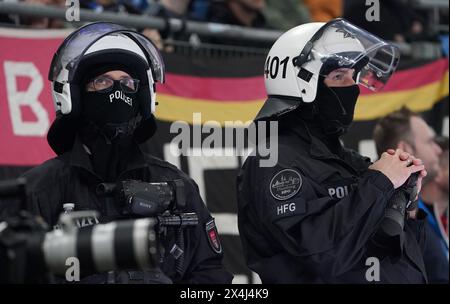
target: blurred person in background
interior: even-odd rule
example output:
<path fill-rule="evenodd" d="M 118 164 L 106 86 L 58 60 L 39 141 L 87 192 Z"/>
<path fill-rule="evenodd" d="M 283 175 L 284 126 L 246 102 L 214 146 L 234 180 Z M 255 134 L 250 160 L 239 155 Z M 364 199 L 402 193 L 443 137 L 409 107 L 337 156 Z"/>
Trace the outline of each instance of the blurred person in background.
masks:
<path fill-rule="evenodd" d="M 420 205 L 426 211 L 428 215 L 427 219 L 433 235 L 430 239 L 437 237 L 440 241 L 440 248 L 431 246 L 426 248 L 425 259 L 425 263 L 435 267 L 429 274 L 431 280 L 438 282 L 448 282 L 448 264 L 443 263 L 437 263 L 437 261 L 443 261 L 442 256 L 438 251 L 443 251 L 448 260 L 449 255 L 448 248 L 448 215 L 449 193 L 449 141 L 448 137 L 439 137 L 435 139 L 442 151 L 439 160 L 439 169 L 434 179 L 429 181 L 423 188 Z M 440 276 L 442 269 L 434 269 L 438 267 L 445 267 L 447 278 L 442 271 L 442 276 Z"/>
<path fill-rule="evenodd" d="M 282 1 L 276 0 L 266 0 L 266 6 L 263 12 L 267 22 L 267 26 L 273 29 L 285 31 L 289 29 L 298 25 L 306 23 L 311 22 L 310 14 L 309 13 L 308 8 L 304 5 L 302 0 L 286 0 Z"/>
<path fill-rule="evenodd" d="M 159 1 L 150 3 L 145 12 L 146 15 L 158 17 L 165 19 L 174 18 L 181 19 L 184 21 L 191 19 L 190 12 L 190 7 L 192 0 L 161 0 Z M 164 30 L 159 30 L 147 28 L 143 29 L 142 33 L 154 43 L 158 49 L 168 52 L 172 51 L 171 40 L 188 41 L 191 36 L 181 31 L 174 34 L 168 26 Z"/>
<path fill-rule="evenodd" d="M 7 15 L 0 15 L 0 23 L 9 24 L 13 24 L 17 26 L 22 26 L 34 28 L 39 29 L 62 28 L 64 27 L 64 21 L 59 19 L 54 19 L 43 17 L 24 16 L 11 14 Z M 65 0 L 4 0 L 4 2 L 21 2 L 26 4 L 65 7 Z"/>
<path fill-rule="evenodd" d="M 379 120 L 374 130 L 374 138 L 378 155 L 389 149 L 401 149 L 410 154 L 414 155 L 422 160 L 427 170 L 428 174 L 423 181 L 423 189 L 426 189 L 439 176 L 440 166 L 440 157 L 442 150 L 439 145 L 435 142 L 435 133 L 421 117 L 404 107 L 387 115 Z M 430 188 L 419 196 L 419 208 L 428 214 L 425 226 L 426 234 L 424 252 L 424 261 L 429 283 L 441 283 L 448 282 L 449 271 L 448 258 L 448 250 L 445 244 L 439 235 L 437 224 L 432 211 L 431 201 L 427 206 L 422 195 L 428 192 L 427 197 L 431 197 Z M 434 191 L 433 196 L 439 194 Z"/>
<path fill-rule="evenodd" d="M 97 12 L 116 12 L 121 13 L 140 14 L 148 5 L 147 0 L 80 0 L 80 4 L 81 8 L 86 8 L 91 9 Z"/>
<path fill-rule="evenodd" d="M 182 19 L 188 17 L 190 4 L 191 4 L 192 0 L 161 0 L 155 1 L 150 3 L 146 11 L 146 13 L 151 15 L 172 18 L 178 18 Z"/>
<path fill-rule="evenodd" d="M 218 23 L 241 26 L 251 28 L 267 28 L 267 23 L 265 18 L 263 12 L 266 7 L 266 0 L 223 0 L 221 1 L 213 1 L 210 5 L 207 17 L 208 22 Z M 209 38 L 207 37 L 202 39 L 202 41 L 215 44 L 225 44 L 235 46 L 269 48 L 272 42 L 263 42 L 247 41 L 242 39 L 226 38 Z"/>
<path fill-rule="evenodd" d="M 425 31 L 423 18 L 414 11 L 408 1 L 400 0 L 380 0 L 380 12 L 379 16 L 381 22 L 372 21 L 368 21 L 366 17 L 366 12 L 369 8 L 365 1 L 357 0 L 345 0 L 343 16 L 353 23 L 387 40 L 399 42 L 405 42 L 415 40 L 422 37 Z"/>
<path fill-rule="evenodd" d="M 19 23 L 19 17 L 18 15 L 8 14 L 4 14 L 0 13 L 0 26 L 11 26 L 18 25 Z M 19 1 L 17 0 L 0 0 L 0 4 L 1 2 L 12 3 L 16 3 Z"/>
<path fill-rule="evenodd" d="M 211 0 L 192 0 L 191 3 L 191 7 L 190 9 L 192 18 L 197 21 L 206 21 L 209 8 L 211 4 Z"/>
<path fill-rule="evenodd" d="M 434 180 L 429 183 L 429 187 L 425 187 L 422 192 L 422 194 L 424 201 L 429 201 L 433 202 L 435 216 L 439 219 L 438 223 L 442 235 L 446 235 L 447 248 L 448 246 L 448 223 L 449 189 L 449 138 L 445 136 L 436 137 L 436 141 L 442 150 L 439 163 L 440 168 L 438 174 Z"/>
<path fill-rule="evenodd" d="M 305 4 L 309 9 L 312 21 L 321 22 L 326 22 L 332 19 L 343 16 L 343 0 L 303 0 Z"/>
<path fill-rule="evenodd" d="M 266 5 L 266 0 L 224 0 L 222 1 L 214 1 L 211 3 L 208 20 L 209 22 L 220 23 L 256 28 L 261 28 L 266 26 L 265 18 L 262 13 Z"/>

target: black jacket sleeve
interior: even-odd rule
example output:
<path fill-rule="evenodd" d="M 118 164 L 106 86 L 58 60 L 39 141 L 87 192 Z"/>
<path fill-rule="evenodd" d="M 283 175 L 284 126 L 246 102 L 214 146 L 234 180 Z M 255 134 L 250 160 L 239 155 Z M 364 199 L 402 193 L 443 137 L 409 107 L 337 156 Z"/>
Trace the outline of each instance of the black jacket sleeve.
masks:
<path fill-rule="evenodd" d="M 182 283 L 218 284 L 227 284 L 231 283 L 233 277 L 224 267 L 222 263 L 223 255 L 223 248 L 220 242 L 215 225 L 214 220 L 205 205 L 200 196 L 197 185 L 191 179 L 192 191 L 188 203 L 198 215 L 199 221 L 198 225 L 192 230 L 187 239 L 188 244 L 185 245 L 189 252 L 187 267 Z M 208 234 L 213 229 L 215 229 L 214 233 L 216 238 L 214 239 L 215 243 L 211 244 Z"/>

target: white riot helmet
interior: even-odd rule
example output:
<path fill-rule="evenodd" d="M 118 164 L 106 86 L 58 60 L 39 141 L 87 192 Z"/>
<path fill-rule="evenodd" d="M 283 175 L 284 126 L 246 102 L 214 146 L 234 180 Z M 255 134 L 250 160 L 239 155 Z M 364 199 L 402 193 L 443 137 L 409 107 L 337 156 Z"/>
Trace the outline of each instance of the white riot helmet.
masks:
<path fill-rule="evenodd" d="M 91 71 L 93 67 L 111 64 L 123 67 L 139 76 L 141 99 L 146 101 L 140 104 L 140 112 L 143 122 L 147 121 L 147 130 L 141 133 L 141 142 L 153 135 L 155 128 L 150 127 L 149 120 L 154 125 L 153 114 L 155 110 L 156 82 L 164 83 L 164 64 L 159 52 L 152 42 L 140 33 L 117 24 L 105 22 L 97 22 L 82 27 L 70 34 L 64 41 L 55 53 L 50 67 L 48 79 L 52 82 L 52 94 L 57 117 L 50 128 L 47 138 L 52 149 L 58 154 L 65 152 L 72 146 L 75 133 L 75 126 L 81 110 L 80 89 L 80 83 L 84 75 Z"/>
<path fill-rule="evenodd" d="M 334 69 L 346 67 L 355 69 L 356 75 L 356 82 L 374 91 L 379 91 L 387 82 L 396 69 L 399 61 L 399 52 L 398 48 L 339 17 L 327 23 L 310 23 L 301 25 L 291 29 L 279 37 L 273 45 L 268 54 L 265 64 L 265 85 L 268 98 L 258 114 L 255 120 L 266 119 L 273 116 L 278 116 L 296 109 L 302 102 L 309 103 L 315 101 L 320 76 L 325 76 Z"/>

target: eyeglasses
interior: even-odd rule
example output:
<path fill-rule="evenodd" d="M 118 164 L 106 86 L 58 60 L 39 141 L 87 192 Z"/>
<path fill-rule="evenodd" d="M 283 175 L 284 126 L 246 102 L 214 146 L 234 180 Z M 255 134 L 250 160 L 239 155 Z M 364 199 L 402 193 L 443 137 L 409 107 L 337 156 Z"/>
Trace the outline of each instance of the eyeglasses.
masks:
<path fill-rule="evenodd" d="M 120 85 L 122 89 L 125 93 L 136 93 L 138 90 L 139 84 L 139 80 L 134 78 L 126 77 L 119 80 L 113 80 L 112 78 L 105 76 L 100 76 L 95 78 L 91 81 L 91 82 L 95 91 L 100 92 L 107 92 L 111 91 L 114 85 L 114 83 L 119 82 Z"/>

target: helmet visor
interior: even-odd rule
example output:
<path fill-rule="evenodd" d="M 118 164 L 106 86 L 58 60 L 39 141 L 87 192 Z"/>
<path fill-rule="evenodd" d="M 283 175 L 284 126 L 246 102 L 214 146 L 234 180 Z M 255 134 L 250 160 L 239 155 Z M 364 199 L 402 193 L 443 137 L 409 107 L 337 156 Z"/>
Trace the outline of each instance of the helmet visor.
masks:
<path fill-rule="evenodd" d="M 89 24 L 75 31 L 69 35 L 58 49 L 54 56 L 50 67 L 48 79 L 51 81 L 55 81 L 65 67 L 69 72 L 66 81 L 70 82 L 73 78 L 77 68 L 84 54 L 89 48 L 93 44 L 101 38 L 112 33 L 121 33 L 126 35 L 137 43 L 144 53 L 150 66 L 155 81 L 164 82 L 164 64 L 159 52 L 152 42 L 142 35 L 134 31 L 120 25 L 104 22 L 98 22 Z"/>
<path fill-rule="evenodd" d="M 358 83 L 374 91 L 379 91 L 387 82 L 398 66 L 400 53 L 397 47 L 342 19 L 336 19 L 324 25 L 313 38 L 311 51 L 308 59 L 322 63 L 319 74 L 326 77 L 331 71 L 341 68 L 348 68 L 355 69 L 356 79 Z"/>

